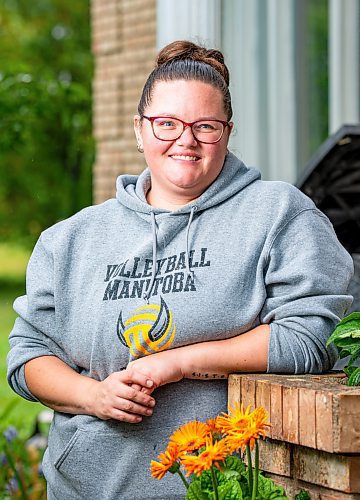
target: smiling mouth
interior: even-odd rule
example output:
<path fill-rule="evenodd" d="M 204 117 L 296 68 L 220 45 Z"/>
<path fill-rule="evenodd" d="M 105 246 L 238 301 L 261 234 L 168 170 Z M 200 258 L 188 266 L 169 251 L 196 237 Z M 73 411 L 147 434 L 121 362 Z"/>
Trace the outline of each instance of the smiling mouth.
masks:
<path fill-rule="evenodd" d="M 176 160 L 191 161 L 196 161 L 200 159 L 201 158 L 197 156 L 179 155 L 170 155 L 170 157 Z"/>

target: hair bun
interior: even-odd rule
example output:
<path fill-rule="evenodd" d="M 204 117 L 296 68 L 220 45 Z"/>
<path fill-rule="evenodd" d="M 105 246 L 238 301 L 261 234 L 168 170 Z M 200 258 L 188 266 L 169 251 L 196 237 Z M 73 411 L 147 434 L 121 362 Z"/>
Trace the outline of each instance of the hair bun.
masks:
<path fill-rule="evenodd" d="M 225 64 L 223 55 L 219 50 L 213 49 L 207 49 L 192 42 L 184 40 L 176 41 L 169 44 L 160 51 L 156 60 L 156 68 L 172 61 L 190 59 L 196 61 L 202 62 L 211 66 L 217 71 L 219 72 L 224 79 L 227 85 L 229 85 L 229 71 Z"/>

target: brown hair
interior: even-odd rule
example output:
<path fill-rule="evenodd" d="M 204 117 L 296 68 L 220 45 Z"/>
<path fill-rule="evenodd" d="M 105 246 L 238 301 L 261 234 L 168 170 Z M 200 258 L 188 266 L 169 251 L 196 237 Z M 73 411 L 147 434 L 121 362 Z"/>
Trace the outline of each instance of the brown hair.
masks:
<path fill-rule="evenodd" d="M 141 118 L 147 105 L 151 102 L 153 89 L 156 82 L 161 81 L 184 80 L 198 80 L 207 83 L 220 90 L 223 96 L 224 108 L 228 121 L 232 116 L 231 98 L 228 86 L 229 84 L 229 72 L 227 67 L 224 62 L 223 54 L 219 50 L 211 49 L 207 49 L 189 41 L 174 41 L 163 48 L 159 53 L 156 60 L 156 65 L 154 69 L 150 74 L 144 86 L 140 101 L 138 107 L 138 112 Z"/>

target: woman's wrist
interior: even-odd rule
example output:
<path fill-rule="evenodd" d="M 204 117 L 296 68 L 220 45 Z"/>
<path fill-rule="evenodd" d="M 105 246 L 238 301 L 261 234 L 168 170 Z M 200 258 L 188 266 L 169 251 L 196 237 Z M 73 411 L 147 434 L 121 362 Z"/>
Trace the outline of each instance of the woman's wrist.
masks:
<path fill-rule="evenodd" d="M 174 356 L 174 361 L 179 367 L 182 374 L 182 378 L 193 379 L 211 380 L 225 378 L 228 376 L 221 370 L 220 371 L 217 361 L 218 350 L 220 347 L 220 341 L 209 341 L 182 347 L 173 350 Z"/>
<path fill-rule="evenodd" d="M 76 382 L 74 390 L 75 400 L 79 406 L 79 411 L 84 414 L 95 415 L 95 404 L 97 400 L 97 394 L 98 386 L 100 382 L 96 380 L 89 377 L 80 374 Z"/>

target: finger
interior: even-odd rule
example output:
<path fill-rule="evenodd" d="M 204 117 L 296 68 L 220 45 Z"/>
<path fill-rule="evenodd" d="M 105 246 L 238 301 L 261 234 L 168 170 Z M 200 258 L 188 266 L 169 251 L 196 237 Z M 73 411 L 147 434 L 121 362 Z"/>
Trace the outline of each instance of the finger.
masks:
<path fill-rule="evenodd" d="M 152 393 L 154 388 L 148 389 L 150 388 L 144 387 L 142 387 L 141 389 L 141 393 L 142 392 L 149 395 Z"/>
<path fill-rule="evenodd" d="M 115 404 L 115 408 L 124 412 L 127 414 L 129 413 L 138 415 L 139 416 L 143 415 L 144 416 L 151 416 L 154 410 L 150 407 L 144 406 L 137 403 L 133 401 L 122 398 L 117 398 L 117 400 Z"/>
<path fill-rule="evenodd" d="M 133 387 L 125 386 L 121 392 L 118 392 L 118 397 L 131 401 L 135 402 L 141 405 L 149 407 L 155 407 L 155 399 L 145 392 L 139 391 Z"/>
<path fill-rule="evenodd" d="M 132 384 L 133 383 L 149 388 L 149 389 L 154 387 L 154 381 L 148 376 L 135 370 L 134 368 L 130 367 L 125 370 L 119 372 L 120 376 L 120 379 L 124 382 L 128 384 Z"/>
<path fill-rule="evenodd" d="M 130 387 L 138 391 L 140 391 L 144 388 L 141 385 L 133 383 L 129 384 Z M 144 389 L 146 389 L 145 387 Z"/>
<path fill-rule="evenodd" d="M 142 392 L 149 395 L 152 393 L 155 387 L 149 388 L 138 385 L 133 383 L 134 384 L 129 384 L 130 387 Z"/>
<path fill-rule="evenodd" d="M 117 409 L 114 408 L 111 415 L 111 418 L 117 420 L 129 423 L 138 423 L 142 421 L 142 417 L 140 415 L 130 414 L 132 413 L 127 413 L 121 410 Z"/>

